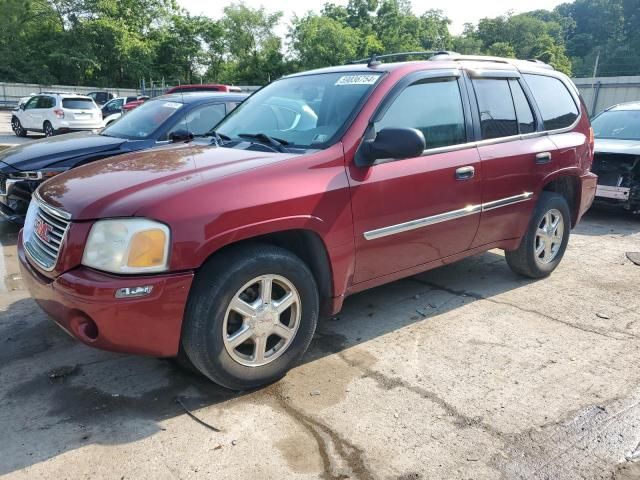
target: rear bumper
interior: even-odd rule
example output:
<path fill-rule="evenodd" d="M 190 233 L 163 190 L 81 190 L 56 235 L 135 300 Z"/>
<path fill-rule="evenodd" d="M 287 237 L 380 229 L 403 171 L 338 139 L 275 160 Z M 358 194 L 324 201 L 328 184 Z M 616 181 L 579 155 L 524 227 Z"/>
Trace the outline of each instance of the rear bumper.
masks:
<path fill-rule="evenodd" d="M 193 278 L 193 272 L 130 278 L 104 274 L 84 267 L 79 267 L 65 273 L 54 279 L 45 278 L 31 266 L 26 257 L 20 234 L 18 244 L 19 261 L 22 277 L 32 296 L 43 310 L 50 315 L 55 322 L 76 339 L 90 346 L 111 351 L 165 357 L 177 356 L 184 310 Z M 154 289 L 147 297 L 115 299 L 116 289 L 150 285 Z"/>

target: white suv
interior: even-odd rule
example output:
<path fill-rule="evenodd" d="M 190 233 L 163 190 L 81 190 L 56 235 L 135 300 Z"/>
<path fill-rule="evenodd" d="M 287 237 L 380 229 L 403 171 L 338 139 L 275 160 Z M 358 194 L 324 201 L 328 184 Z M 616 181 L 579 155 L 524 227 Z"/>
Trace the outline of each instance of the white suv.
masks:
<path fill-rule="evenodd" d="M 11 123 L 12 128 L 15 134 L 20 137 L 26 136 L 28 131 L 42 132 L 47 136 L 52 136 L 58 133 L 74 131 L 91 130 L 102 128 L 102 113 L 92 98 L 70 93 L 47 93 L 35 95 L 13 112 Z"/>

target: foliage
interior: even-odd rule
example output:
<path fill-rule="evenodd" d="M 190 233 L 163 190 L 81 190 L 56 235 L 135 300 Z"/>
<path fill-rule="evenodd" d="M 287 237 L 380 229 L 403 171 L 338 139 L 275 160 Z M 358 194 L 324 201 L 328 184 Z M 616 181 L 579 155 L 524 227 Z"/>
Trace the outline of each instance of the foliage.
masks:
<path fill-rule="evenodd" d="M 464 54 L 486 54 L 509 57 L 541 59 L 559 70 L 579 76 L 591 76 L 598 57 L 598 75 L 640 75 L 640 0 L 576 0 L 551 9 L 482 19 L 476 24 L 467 24 L 462 35 L 452 36 L 449 31 L 450 22 L 443 11 L 414 12 L 410 0 L 349 0 L 345 6 L 327 2 L 318 13 L 311 12 L 291 20 L 285 40 L 277 32 L 282 20 L 282 13 L 251 8 L 242 3 L 233 3 L 224 8 L 224 15 L 219 19 L 190 15 L 171 0 L 0 0 L 0 81 L 11 81 L 118 87 L 136 87 L 141 78 L 171 84 L 205 81 L 244 84 L 263 84 L 290 72 L 339 64 L 376 53 L 452 49 Z"/>

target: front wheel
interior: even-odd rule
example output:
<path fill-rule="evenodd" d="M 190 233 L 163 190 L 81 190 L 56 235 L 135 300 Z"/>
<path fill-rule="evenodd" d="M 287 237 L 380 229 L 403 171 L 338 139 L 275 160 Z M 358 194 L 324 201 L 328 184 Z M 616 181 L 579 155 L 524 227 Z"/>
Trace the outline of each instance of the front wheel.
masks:
<path fill-rule="evenodd" d="M 526 233 L 518 249 L 505 252 L 507 263 L 514 272 L 532 278 L 542 278 L 551 274 L 559 264 L 565 252 L 569 239 L 571 223 L 570 209 L 566 200 L 563 196 L 553 192 L 543 191 L 537 204 Z"/>
<path fill-rule="evenodd" d="M 14 116 L 11 120 L 11 125 L 12 129 L 16 136 L 21 137 L 26 137 L 27 135 L 27 130 L 25 130 L 21 124 L 20 120 L 16 117 Z"/>
<path fill-rule="evenodd" d="M 269 245 L 255 245 L 233 248 L 207 262 L 196 276 L 186 309 L 181 342 L 183 350 L 196 368 L 216 383 L 231 389 L 242 390 L 259 387 L 279 379 L 301 359 L 310 343 L 316 327 L 319 309 L 318 291 L 312 273 L 303 261 L 287 250 Z"/>

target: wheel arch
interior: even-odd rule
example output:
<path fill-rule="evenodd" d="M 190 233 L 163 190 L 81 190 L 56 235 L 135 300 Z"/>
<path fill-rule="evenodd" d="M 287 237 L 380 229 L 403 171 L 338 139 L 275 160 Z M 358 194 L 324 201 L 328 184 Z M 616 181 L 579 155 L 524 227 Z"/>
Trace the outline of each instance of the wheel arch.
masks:
<path fill-rule="evenodd" d="M 320 299 L 321 315 L 330 315 L 332 310 L 333 286 L 333 277 L 330 258 L 327 247 L 320 234 L 313 230 L 304 228 L 291 228 L 252 236 L 228 243 L 212 252 L 202 261 L 201 266 L 214 257 L 222 255 L 230 249 L 257 244 L 268 244 L 288 250 L 300 258 L 311 271 L 316 281 Z"/>
<path fill-rule="evenodd" d="M 541 189 L 543 191 L 555 192 L 563 196 L 568 203 L 571 214 L 571 228 L 575 227 L 578 221 L 580 205 L 580 193 L 581 193 L 579 176 L 571 173 L 566 172 L 555 176 L 546 180 Z"/>

